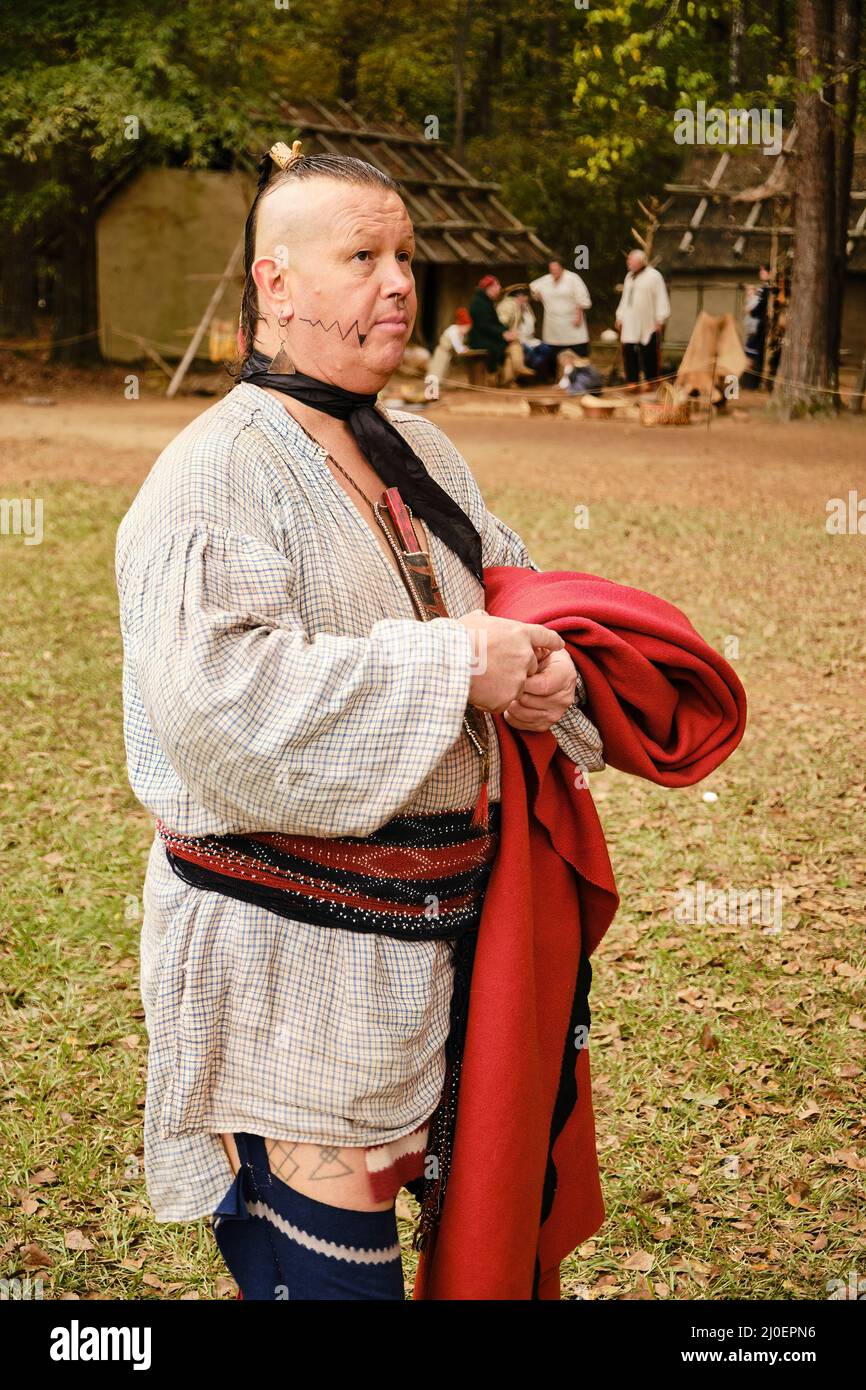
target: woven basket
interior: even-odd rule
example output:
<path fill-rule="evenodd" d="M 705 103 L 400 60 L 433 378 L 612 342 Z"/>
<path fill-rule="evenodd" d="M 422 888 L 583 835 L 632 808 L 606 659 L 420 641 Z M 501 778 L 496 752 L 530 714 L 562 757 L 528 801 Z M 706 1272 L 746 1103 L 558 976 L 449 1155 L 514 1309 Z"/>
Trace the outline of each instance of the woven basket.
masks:
<path fill-rule="evenodd" d="M 675 388 L 669 382 L 663 382 L 658 391 L 658 398 L 656 402 L 639 401 L 640 420 L 642 425 L 649 427 L 660 425 L 688 425 L 691 420 L 690 400 L 680 398 Z"/>
<path fill-rule="evenodd" d="M 212 363 L 219 363 L 231 361 L 237 355 L 237 325 L 228 320 L 213 319 L 210 324 L 208 357 Z"/>

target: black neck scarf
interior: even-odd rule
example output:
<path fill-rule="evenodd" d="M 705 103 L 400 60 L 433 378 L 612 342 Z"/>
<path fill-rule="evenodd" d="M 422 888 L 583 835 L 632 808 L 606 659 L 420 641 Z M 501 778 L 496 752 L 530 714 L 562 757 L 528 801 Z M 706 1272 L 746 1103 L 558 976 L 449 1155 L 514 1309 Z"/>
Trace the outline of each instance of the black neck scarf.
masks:
<path fill-rule="evenodd" d="M 459 556 L 483 585 L 482 544 L 479 532 L 455 500 L 431 477 L 422 461 L 391 422 L 375 407 L 377 395 L 352 392 L 301 373 L 270 373 L 270 358 L 254 350 L 241 367 L 238 380 L 281 391 L 308 406 L 338 419 L 348 420 L 353 435 L 362 453 L 388 487 L 397 486 L 403 499 L 444 543 Z"/>

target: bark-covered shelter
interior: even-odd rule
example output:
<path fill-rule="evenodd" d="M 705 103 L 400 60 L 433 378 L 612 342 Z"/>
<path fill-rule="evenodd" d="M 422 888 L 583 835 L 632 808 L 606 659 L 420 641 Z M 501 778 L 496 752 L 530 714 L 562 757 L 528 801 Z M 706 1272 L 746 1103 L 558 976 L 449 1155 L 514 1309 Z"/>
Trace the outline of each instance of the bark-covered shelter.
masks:
<path fill-rule="evenodd" d="M 336 153 L 363 158 L 401 183 L 416 232 L 417 254 L 415 270 L 420 305 L 414 339 L 432 347 L 458 306 L 467 302 L 481 274 L 495 272 L 504 284 L 524 279 L 554 254 L 534 233 L 502 204 L 498 183 L 479 180 L 449 154 L 444 144 L 420 131 L 389 122 L 366 121 L 343 101 L 328 107 L 311 98 L 295 104 L 275 96 L 272 110 L 251 112 L 245 167 L 231 171 L 145 168 L 123 182 L 101 209 L 96 233 L 100 339 L 103 356 L 127 362 L 142 357 L 141 339 L 172 361 L 183 354 L 204 318 L 236 321 L 242 285 L 242 263 L 235 254 L 254 187 L 253 160 L 276 139 L 302 138 L 304 151 Z M 207 356 L 208 336 L 202 335 L 195 355 Z"/>
<path fill-rule="evenodd" d="M 685 346 L 700 310 L 716 315 L 731 312 L 742 326 L 746 285 L 756 282 L 762 263 L 774 271 L 785 263 L 793 248 L 793 201 L 797 185 L 796 127 L 787 132 L 779 155 L 765 154 L 756 146 L 700 147 L 693 150 L 677 182 L 665 185 L 665 200 L 652 233 L 651 256 L 668 283 L 672 308 L 665 344 L 673 350 Z M 849 223 L 848 256 L 842 329 L 842 350 L 850 360 L 860 360 L 866 338 L 866 152 L 865 148 L 855 153 Z"/>

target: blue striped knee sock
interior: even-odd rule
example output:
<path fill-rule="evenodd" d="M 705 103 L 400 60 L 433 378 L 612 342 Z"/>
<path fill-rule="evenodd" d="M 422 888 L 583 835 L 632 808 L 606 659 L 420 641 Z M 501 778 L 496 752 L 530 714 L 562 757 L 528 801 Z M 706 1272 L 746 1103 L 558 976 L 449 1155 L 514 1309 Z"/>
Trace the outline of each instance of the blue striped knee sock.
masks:
<path fill-rule="evenodd" d="M 213 1216 L 214 1235 L 226 1265 L 240 1287 L 244 1300 L 404 1300 L 403 1272 L 394 1206 L 382 1211 L 359 1211 L 328 1205 L 294 1190 L 270 1171 L 264 1138 L 236 1132 L 234 1137 L 242 1163 L 232 1184 Z"/>

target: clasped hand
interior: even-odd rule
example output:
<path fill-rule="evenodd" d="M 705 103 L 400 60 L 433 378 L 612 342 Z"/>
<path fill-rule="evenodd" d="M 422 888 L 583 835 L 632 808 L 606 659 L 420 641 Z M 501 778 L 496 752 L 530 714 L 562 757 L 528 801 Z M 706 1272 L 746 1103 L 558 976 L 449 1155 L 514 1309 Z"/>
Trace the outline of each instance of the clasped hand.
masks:
<path fill-rule="evenodd" d="M 546 731 L 563 716 L 574 700 L 577 678 L 574 663 L 565 648 L 546 652 L 541 648 L 536 648 L 536 656 L 539 660 L 537 671 L 526 679 L 520 696 L 503 711 L 503 716 L 511 726 L 530 731 Z"/>

